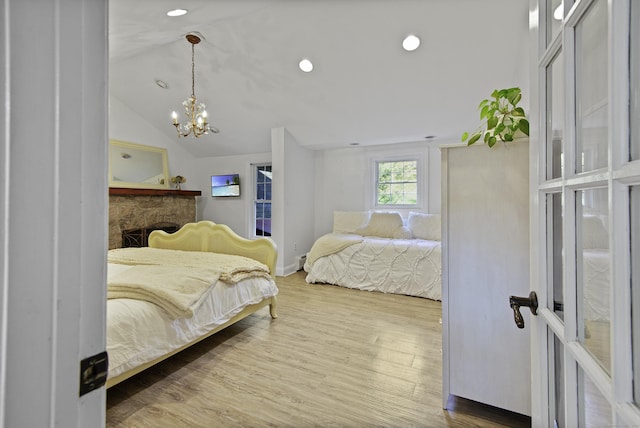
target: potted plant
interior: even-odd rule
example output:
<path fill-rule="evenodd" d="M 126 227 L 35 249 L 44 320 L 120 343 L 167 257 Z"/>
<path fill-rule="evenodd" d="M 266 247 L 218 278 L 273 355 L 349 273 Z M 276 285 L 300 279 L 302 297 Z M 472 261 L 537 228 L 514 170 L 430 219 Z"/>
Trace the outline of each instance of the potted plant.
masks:
<path fill-rule="evenodd" d="M 462 142 L 467 141 L 468 147 L 481 139 L 490 147 L 494 146 L 498 140 L 504 142 L 513 141 L 517 133 L 521 133 L 527 136 L 529 135 L 529 124 L 524 109 L 517 106 L 522 97 L 520 87 L 502 89 L 493 91 L 490 99 L 482 100 L 478 108 L 480 111 L 480 118 L 483 124 L 479 129 L 472 134 L 465 132 L 462 136 Z"/>

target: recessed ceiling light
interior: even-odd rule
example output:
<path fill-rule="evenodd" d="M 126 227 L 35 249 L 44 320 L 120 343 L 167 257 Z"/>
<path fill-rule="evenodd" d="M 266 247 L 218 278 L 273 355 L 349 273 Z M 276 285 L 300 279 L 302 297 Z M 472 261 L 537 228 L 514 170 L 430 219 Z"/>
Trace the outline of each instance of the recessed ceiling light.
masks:
<path fill-rule="evenodd" d="M 428 135 L 423 138 L 430 140 L 428 139 L 434 139 L 437 137 L 434 135 Z"/>
<path fill-rule="evenodd" d="M 361 143 L 353 142 L 348 144 L 351 146 L 359 146 L 360 144 Z"/>
<path fill-rule="evenodd" d="M 167 16 L 174 17 L 182 16 L 186 14 L 187 14 L 188 11 L 184 9 L 175 9 L 167 12 Z"/>
<path fill-rule="evenodd" d="M 167 89 L 168 87 L 167 83 L 162 80 L 158 79 L 155 80 L 156 85 L 163 89 Z"/>
<path fill-rule="evenodd" d="M 299 68 L 304 72 L 310 72 L 313 70 L 313 66 L 312 62 L 308 59 L 304 58 L 306 59 L 302 59 L 299 63 Z"/>
<path fill-rule="evenodd" d="M 407 51 L 413 51 L 419 47 L 420 43 L 420 39 L 416 36 L 412 34 L 410 34 L 403 40 L 402 44 L 403 48 Z"/>

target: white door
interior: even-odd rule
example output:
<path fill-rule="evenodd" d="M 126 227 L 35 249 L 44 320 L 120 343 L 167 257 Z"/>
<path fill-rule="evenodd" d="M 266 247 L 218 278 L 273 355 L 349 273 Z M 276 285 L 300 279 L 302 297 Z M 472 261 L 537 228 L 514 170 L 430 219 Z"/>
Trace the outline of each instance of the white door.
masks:
<path fill-rule="evenodd" d="M 584 427 L 597 426 L 640 426 L 640 221 L 640 112 L 638 91 L 640 86 L 640 0 L 530 0 L 530 12 L 532 37 L 531 114 L 535 126 L 531 138 L 532 264 L 531 283 L 539 302 L 538 316 L 530 318 L 532 341 L 532 426 Z"/>
<path fill-rule="evenodd" d="M 81 372 L 86 383 L 95 388 L 100 366 L 94 366 L 94 371 L 81 369 L 81 361 L 105 351 L 106 336 L 106 255 L 107 173 L 106 162 L 107 140 L 107 0 L 64 1 L 0 0 L 0 99 L 0 273 L 0 427 L 100 427 L 105 425 L 105 388 L 100 388 L 81 394 Z"/>

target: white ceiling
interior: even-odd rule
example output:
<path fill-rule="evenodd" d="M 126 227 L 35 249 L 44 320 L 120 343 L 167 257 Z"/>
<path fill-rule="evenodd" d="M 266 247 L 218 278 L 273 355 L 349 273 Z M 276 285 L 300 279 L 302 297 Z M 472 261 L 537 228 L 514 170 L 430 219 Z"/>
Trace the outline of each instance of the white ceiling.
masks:
<path fill-rule="evenodd" d="M 222 132 L 184 141 L 185 148 L 197 157 L 270 152 L 271 128 L 284 126 L 301 146 L 314 149 L 344 147 L 354 143 L 369 145 L 423 140 L 428 135 L 435 135 L 440 142 L 458 141 L 462 132 L 473 130 L 479 123 L 476 106 L 496 88 L 521 86 L 527 104 L 528 80 L 528 0 L 110 0 L 110 93 L 172 139 L 178 139 L 170 117 L 172 109 L 182 113 L 181 102 L 191 94 L 191 46 L 183 36 L 195 30 L 206 38 L 195 49 L 197 99 L 207 104 L 210 122 Z M 417 51 L 407 52 L 401 49 L 402 39 L 411 32 L 423 40 Z M 305 56 L 314 62 L 314 71 L 303 74 L 296 65 Z M 166 11 L 179 7 L 189 10 L 187 15 L 175 18 L 166 17 Z M 169 84 L 164 90 L 154 83 L 157 78 Z"/>

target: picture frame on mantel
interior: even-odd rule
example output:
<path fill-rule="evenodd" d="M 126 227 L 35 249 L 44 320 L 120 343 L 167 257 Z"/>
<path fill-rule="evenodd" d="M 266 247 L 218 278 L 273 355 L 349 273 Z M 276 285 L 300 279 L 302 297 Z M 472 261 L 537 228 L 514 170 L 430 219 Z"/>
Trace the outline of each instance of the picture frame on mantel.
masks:
<path fill-rule="evenodd" d="M 109 140 L 109 187 L 122 188 L 161 189 L 170 189 L 168 167 L 168 160 L 167 149 L 117 140 Z"/>

